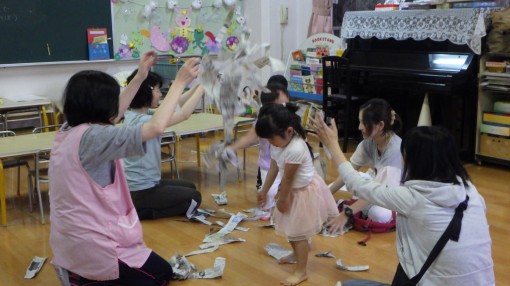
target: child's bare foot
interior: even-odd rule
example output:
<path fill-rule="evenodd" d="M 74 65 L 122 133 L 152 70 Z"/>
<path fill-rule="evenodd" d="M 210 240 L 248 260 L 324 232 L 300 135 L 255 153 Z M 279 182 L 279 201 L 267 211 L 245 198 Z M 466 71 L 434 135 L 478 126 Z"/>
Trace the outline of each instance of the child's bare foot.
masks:
<path fill-rule="evenodd" d="M 307 279 L 308 278 L 306 273 L 301 273 L 295 272 L 294 274 L 288 277 L 280 282 L 281 285 L 290 286 L 294 286 L 299 284 L 302 282 L 306 281 Z"/>
<path fill-rule="evenodd" d="M 294 254 L 295 253 L 292 253 L 279 259 L 278 262 L 280 264 L 293 264 L 297 263 L 296 258 Z"/>

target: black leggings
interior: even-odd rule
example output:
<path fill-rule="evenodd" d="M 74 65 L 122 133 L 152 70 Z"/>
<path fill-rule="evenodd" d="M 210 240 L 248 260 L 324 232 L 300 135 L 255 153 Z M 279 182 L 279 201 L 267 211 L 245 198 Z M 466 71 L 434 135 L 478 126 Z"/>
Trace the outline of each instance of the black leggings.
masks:
<path fill-rule="evenodd" d="M 191 182 L 183 180 L 168 180 L 164 179 L 157 185 L 149 189 L 130 192 L 132 200 L 137 211 L 140 220 L 161 218 L 181 215 L 185 214 L 193 200 L 197 202 L 197 209 L 201 202 L 201 193 L 196 188 L 195 184 Z"/>
<path fill-rule="evenodd" d="M 169 263 L 161 257 L 152 251 L 150 256 L 141 268 L 132 268 L 123 262 L 119 260 L 119 278 L 114 280 L 100 281 L 89 280 L 71 272 L 69 272 L 69 281 L 71 286 L 136 286 L 140 285 L 149 286 L 163 286 L 168 284 L 172 277 L 173 273 L 172 269 Z"/>

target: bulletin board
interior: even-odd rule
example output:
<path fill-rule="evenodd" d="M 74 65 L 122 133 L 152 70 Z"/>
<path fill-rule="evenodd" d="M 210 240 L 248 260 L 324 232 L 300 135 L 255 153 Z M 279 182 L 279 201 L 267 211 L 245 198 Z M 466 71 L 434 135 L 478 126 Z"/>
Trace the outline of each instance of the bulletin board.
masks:
<path fill-rule="evenodd" d="M 113 40 L 114 58 L 118 60 L 139 58 L 146 51 L 153 50 L 160 54 L 172 55 L 176 57 L 210 54 L 216 54 L 222 50 L 235 50 L 242 32 L 246 25 L 242 10 L 242 0 L 112 0 L 113 6 L 113 16 L 114 36 Z"/>
<path fill-rule="evenodd" d="M 111 2 L 106 0 L 96 1 L 70 0 L 0 0 L 0 66 L 27 64 L 64 62 L 71 61 L 84 61 L 89 59 L 87 33 L 87 28 L 105 28 L 108 34 L 107 38 L 111 38 L 112 32 Z M 110 55 L 112 51 L 109 45 Z"/>

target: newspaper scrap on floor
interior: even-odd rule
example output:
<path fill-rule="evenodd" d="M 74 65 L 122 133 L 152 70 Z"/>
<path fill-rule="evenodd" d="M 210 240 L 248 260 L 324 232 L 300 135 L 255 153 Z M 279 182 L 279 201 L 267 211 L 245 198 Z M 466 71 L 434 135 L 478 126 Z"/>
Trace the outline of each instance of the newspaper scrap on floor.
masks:
<path fill-rule="evenodd" d="M 226 244 L 237 242 L 245 242 L 246 240 L 241 238 L 230 236 L 225 236 L 218 239 L 213 242 L 202 244 L 198 247 L 201 249 L 207 249 L 213 247 Z"/>
<path fill-rule="evenodd" d="M 228 203 L 228 199 L 226 191 L 221 192 L 223 193 L 217 194 L 211 194 L 211 195 L 216 203 L 216 204 L 220 206 L 223 205 L 227 205 Z"/>
<path fill-rule="evenodd" d="M 210 279 L 217 278 L 223 276 L 224 271 L 226 263 L 226 258 L 221 257 L 217 257 L 215 260 L 213 268 L 209 268 L 199 272 L 195 272 L 191 273 L 190 274 L 188 278 L 193 279 Z"/>
<path fill-rule="evenodd" d="M 26 279 L 30 279 L 36 276 L 36 274 L 40 271 L 44 264 L 47 258 L 48 257 L 41 257 L 35 256 L 28 267 L 25 274 L 24 278 Z"/>
<path fill-rule="evenodd" d="M 354 272 L 361 271 L 367 271 L 369 270 L 369 266 L 368 265 L 360 266 L 347 266 L 343 265 L 341 259 L 338 259 L 336 262 L 336 266 L 338 269 L 350 271 L 356 271 Z"/>
<path fill-rule="evenodd" d="M 261 228 L 274 228 L 275 224 L 274 226 L 274 223 L 270 223 L 268 224 L 258 226 Z"/>
<path fill-rule="evenodd" d="M 193 198 L 188 209 L 186 213 L 186 217 L 190 220 L 196 220 L 201 222 L 207 225 L 212 225 L 212 222 L 206 220 L 207 215 L 208 216 L 212 214 L 208 211 L 206 211 L 199 209 L 195 208 L 198 204 Z"/>
<path fill-rule="evenodd" d="M 334 233 L 330 233 L 328 228 L 326 228 L 324 227 L 321 232 L 320 235 L 327 237 L 331 237 L 334 238 L 342 235 L 348 232 L 350 230 L 347 228 L 343 227 L 341 231 L 338 231 Z"/>
<path fill-rule="evenodd" d="M 237 226 L 235 229 L 236 230 L 237 230 L 241 231 L 246 232 L 250 230 L 250 228 L 246 228 Z M 225 226 L 225 223 L 220 221 L 216 221 L 215 223 L 223 227 Z"/>
<path fill-rule="evenodd" d="M 219 232 L 209 235 L 207 235 L 203 241 L 203 242 L 207 243 L 216 241 L 222 237 L 225 236 L 233 231 L 242 220 L 246 218 L 246 215 L 241 213 L 237 213 L 236 215 L 232 216 L 231 217 L 228 222 Z"/>
<path fill-rule="evenodd" d="M 227 210 L 223 208 L 222 209 L 218 209 L 218 212 L 221 212 L 228 215 L 229 216 L 225 218 L 230 218 L 230 217 L 235 215 L 235 213 L 230 212 Z"/>
<path fill-rule="evenodd" d="M 266 221 L 270 219 L 271 217 L 271 216 L 270 212 L 259 208 L 252 208 L 254 209 L 244 210 L 244 212 L 252 214 L 245 219 L 249 221 L 261 220 Z"/>
<path fill-rule="evenodd" d="M 332 251 L 326 251 L 328 252 L 324 252 L 316 253 L 315 256 L 318 257 L 332 258 L 336 258 L 335 257 L 331 252 Z"/>
<path fill-rule="evenodd" d="M 293 254 L 293 251 L 285 248 L 280 245 L 276 243 L 270 243 L 265 246 L 265 248 L 266 252 L 272 257 L 279 261 L 281 259 L 288 256 Z M 295 261 L 290 261 L 286 263 L 292 264 L 297 263 L 297 261 L 293 260 Z"/>
<path fill-rule="evenodd" d="M 239 42 L 234 52 L 222 51 L 214 59 L 207 54 L 202 57 L 198 79 L 205 91 L 206 96 L 217 108 L 222 115 L 224 127 L 224 138 L 222 142 L 214 143 L 204 157 L 204 161 L 208 166 L 212 166 L 212 160 L 217 160 L 217 164 L 220 175 L 220 188 L 221 194 L 225 193 L 225 187 L 227 171 L 227 163 L 237 164 L 237 157 L 223 155 L 225 148 L 233 141 L 233 131 L 235 124 L 235 116 L 243 114 L 248 106 L 257 111 L 260 107 L 260 99 L 253 96 L 255 91 L 265 91 L 266 89 L 260 79 L 258 69 L 268 63 L 275 72 L 283 72 L 286 68 L 282 62 L 270 57 L 269 44 L 260 45 L 249 41 L 249 31 L 244 31 L 239 38 Z M 219 196 L 221 205 L 228 203 L 226 193 L 223 198 Z M 264 51 L 264 60 L 257 54 Z"/>
<path fill-rule="evenodd" d="M 187 257 L 195 255 L 207 253 L 213 252 L 219 249 L 219 244 L 214 244 L 216 245 L 210 245 L 210 246 L 206 248 L 202 248 L 199 250 L 193 251 L 183 256 Z"/>
<path fill-rule="evenodd" d="M 169 263 L 172 267 L 173 273 L 173 279 L 179 280 L 192 279 L 212 279 L 220 277 L 223 275 L 224 270 L 226 262 L 226 259 L 221 257 L 217 257 L 213 267 L 200 271 L 197 270 L 196 266 L 189 262 L 184 256 L 178 254 L 170 258 Z"/>
<path fill-rule="evenodd" d="M 173 279 L 182 280 L 186 279 L 189 277 L 190 273 L 197 271 L 197 270 L 196 266 L 190 263 L 184 256 L 178 254 L 176 255 L 171 257 L 169 261 L 168 261 L 172 268 L 173 272 Z"/>

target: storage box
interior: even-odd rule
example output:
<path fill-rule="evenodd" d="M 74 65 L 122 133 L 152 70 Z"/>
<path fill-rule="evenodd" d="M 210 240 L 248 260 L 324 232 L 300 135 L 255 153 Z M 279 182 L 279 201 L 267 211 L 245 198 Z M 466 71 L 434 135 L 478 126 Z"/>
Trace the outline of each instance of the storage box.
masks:
<path fill-rule="evenodd" d="M 481 134 L 480 137 L 479 153 L 482 155 L 501 159 L 510 160 L 510 139 L 508 138 L 499 137 L 495 136 L 491 136 L 487 134 Z"/>
<path fill-rule="evenodd" d="M 505 72 L 506 67 L 506 63 L 504 62 L 494 62 L 488 61 L 485 66 L 486 66 L 487 71 L 492 72 L 502 73 Z"/>

